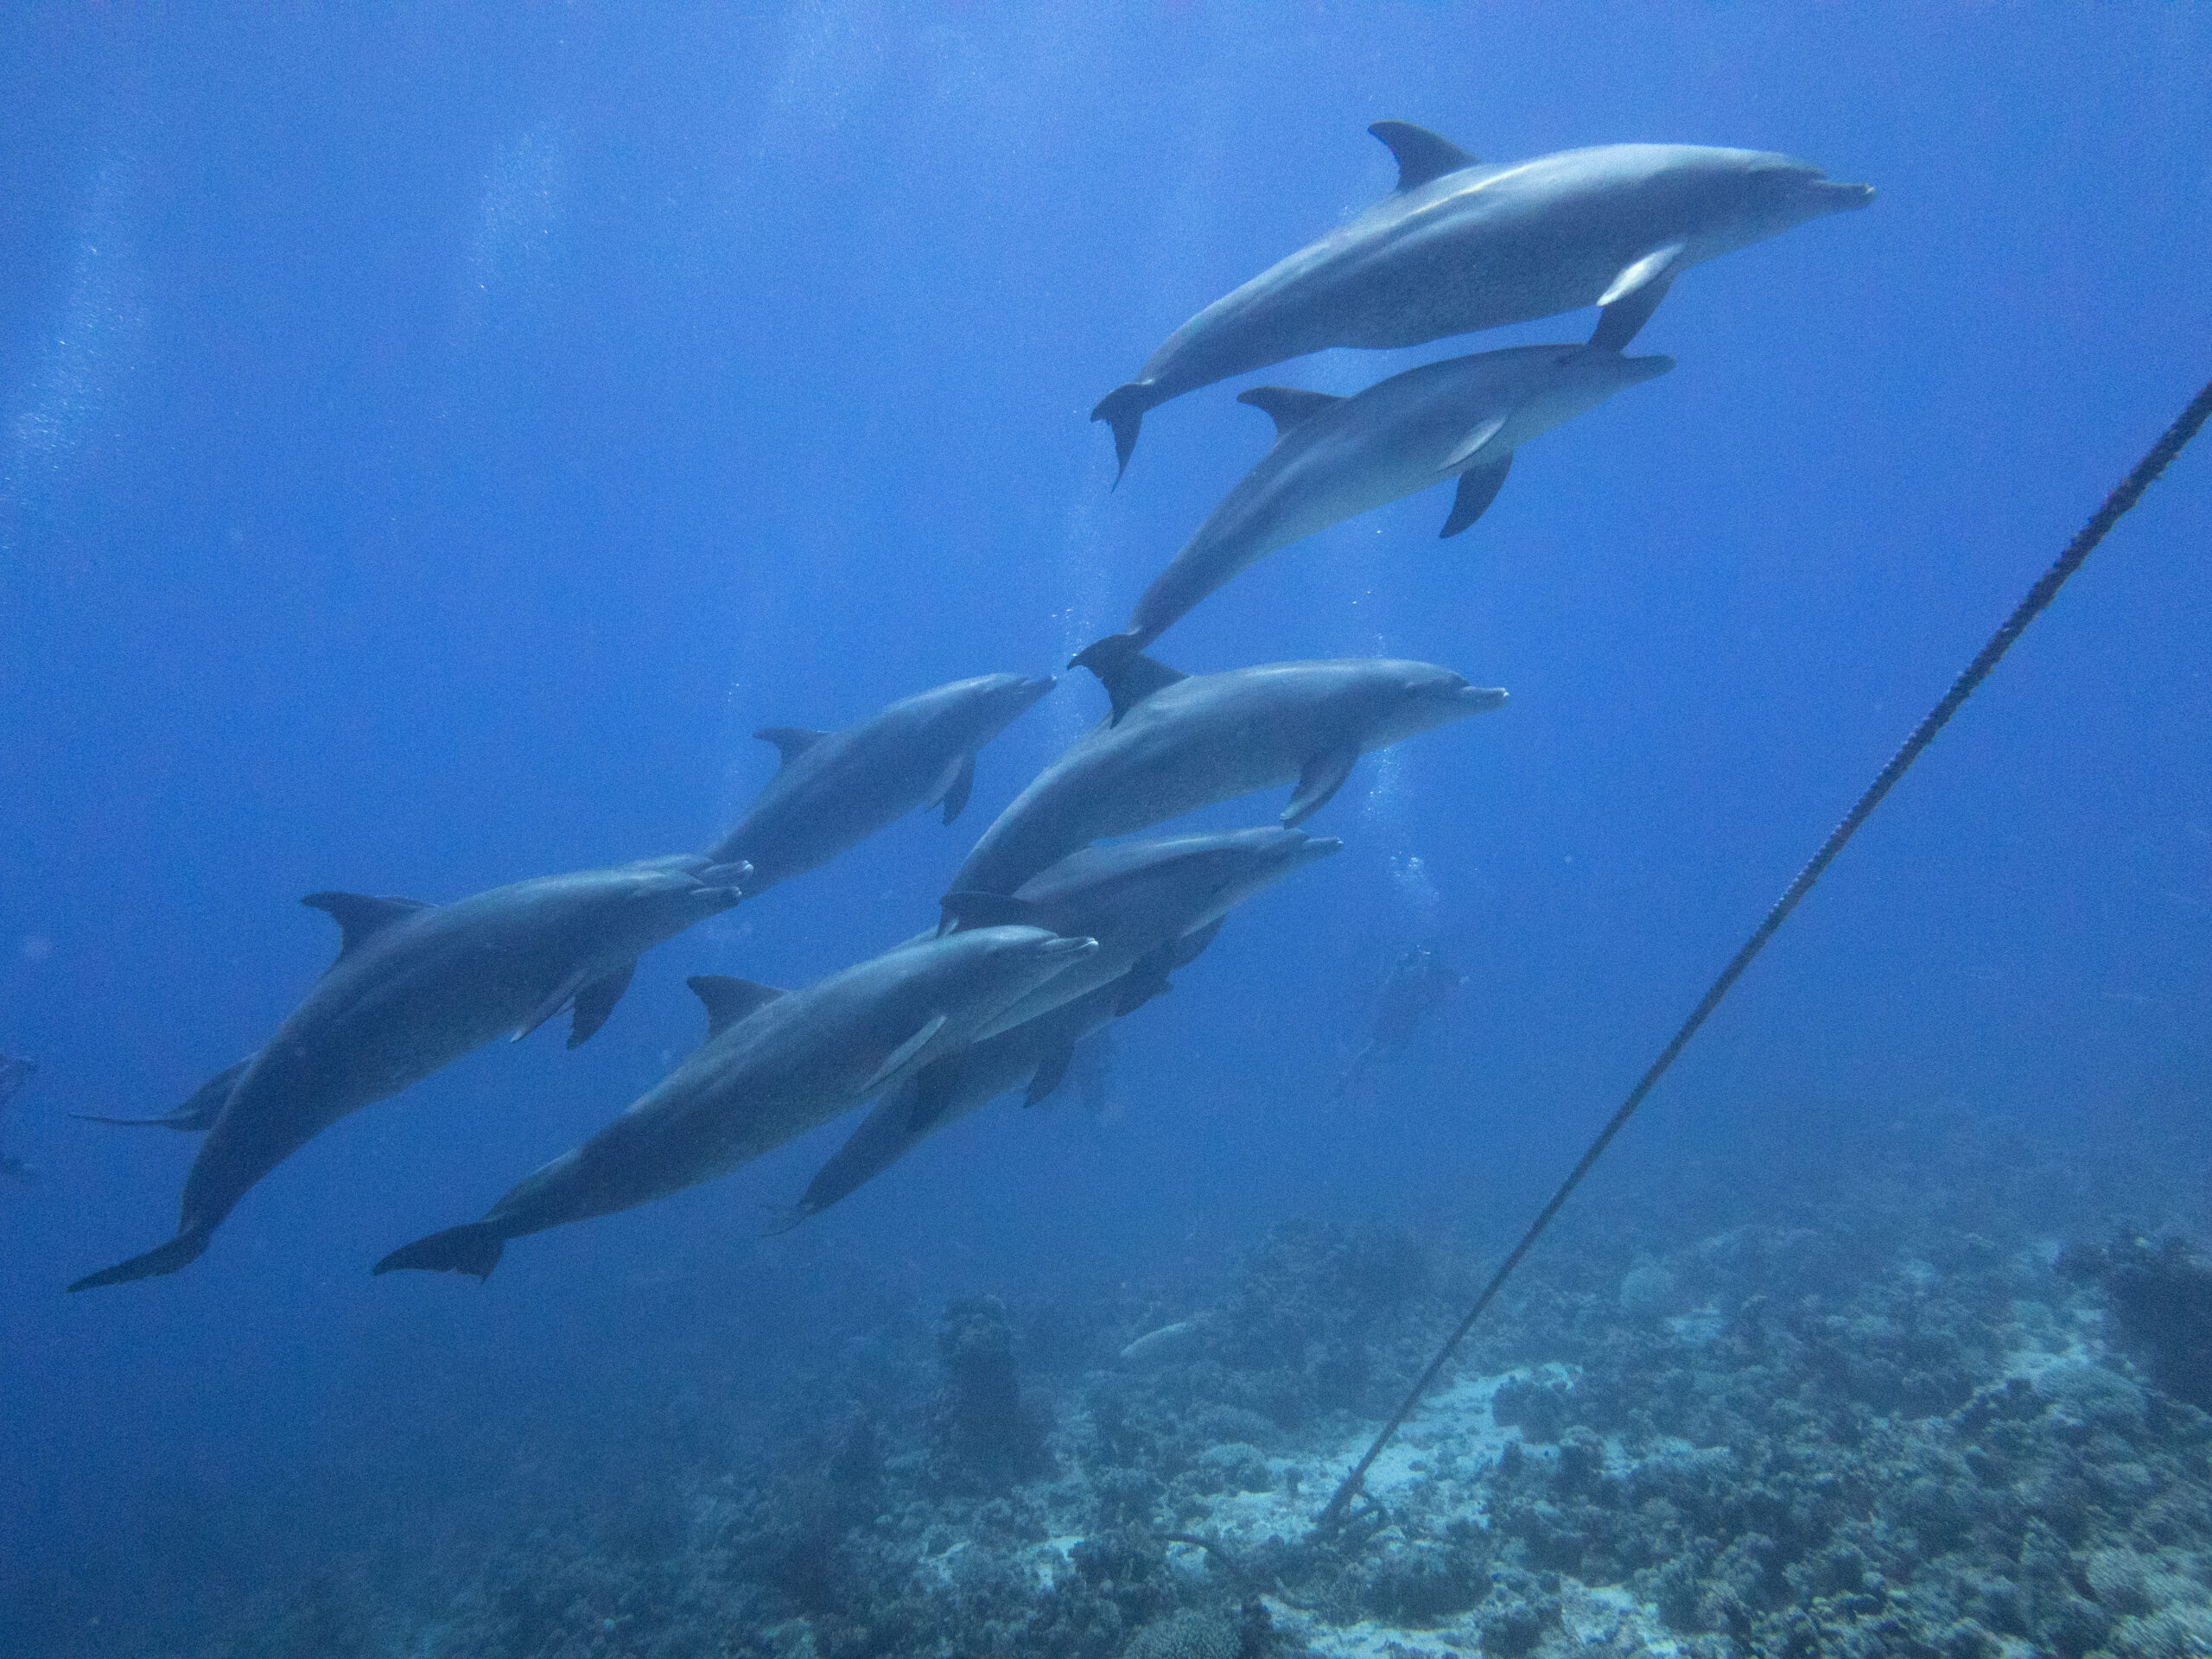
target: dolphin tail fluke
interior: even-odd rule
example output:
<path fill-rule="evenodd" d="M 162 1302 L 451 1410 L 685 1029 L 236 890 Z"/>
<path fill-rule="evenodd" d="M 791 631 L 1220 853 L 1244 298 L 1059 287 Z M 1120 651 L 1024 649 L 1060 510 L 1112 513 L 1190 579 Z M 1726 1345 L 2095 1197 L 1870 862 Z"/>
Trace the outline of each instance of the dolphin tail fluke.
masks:
<path fill-rule="evenodd" d="M 376 1263 L 372 1273 L 378 1275 L 397 1269 L 467 1273 L 485 1281 L 500 1260 L 505 1237 L 492 1224 L 476 1222 L 445 1230 L 395 1250 Z"/>
<path fill-rule="evenodd" d="M 197 1259 L 206 1249 L 213 1230 L 182 1231 L 164 1245 L 71 1283 L 66 1289 L 73 1293 L 174 1273 Z"/>
<path fill-rule="evenodd" d="M 1087 645 L 1070 659 L 1069 667 L 1088 669 L 1103 683 L 1110 681 L 1122 664 L 1141 650 L 1142 642 L 1139 634 L 1132 631 L 1106 635 Z"/>
<path fill-rule="evenodd" d="M 1109 696 L 1112 709 L 1109 723 L 1118 724 L 1131 708 L 1160 690 L 1186 678 L 1186 675 L 1143 654 L 1141 647 L 1153 637 L 1138 631 L 1103 637 L 1073 658 L 1069 666 L 1087 668 L 1097 677 Z"/>
<path fill-rule="evenodd" d="M 1151 387 L 1143 382 L 1124 384 L 1099 402 L 1092 412 L 1091 421 L 1108 421 L 1113 433 L 1117 460 L 1116 488 L 1125 472 L 1138 437 L 1143 416 L 1154 403 Z"/>

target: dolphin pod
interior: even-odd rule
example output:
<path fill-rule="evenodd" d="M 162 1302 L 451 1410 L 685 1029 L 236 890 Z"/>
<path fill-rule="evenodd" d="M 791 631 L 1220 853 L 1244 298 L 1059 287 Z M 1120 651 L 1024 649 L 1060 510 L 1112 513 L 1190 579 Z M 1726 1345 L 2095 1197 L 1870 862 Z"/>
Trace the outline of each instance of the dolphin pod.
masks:
<path fill-rule="evenodd" d="M 728 834 L 709 852 L 715 862 L 748 861 L 754 869 L 745 887 L 748 897 L 825 863 L 917 806 L 943 808 L 943 822 L 950 825 L 965 807 L 973 785 L 976 751 L 1055 686 L 1055 679 L 997 674 L 952 683 L 895 702 L 854 726 L 831 734 L 798 728 L 768 728 L 753 734 L 778 747 L 783 764 Z"/>
<path fill-rule="evenodd" d="M 390 1096 L 505 1032 L 518 1039 L 566 1009 L 571 1010 L 570 1048 L 588 1039 L 609 1016 L 642 952 L 738 902 L 744 866 L 713 865 L 703 856 L 682 856 L 516 883 L 442 906 L 404 899 L 322 892 L 301 901 L 330 914 L 341 928 L 340 952 L 306 998 L 260 1051 L 241 1065 L 186 1177 L 176 1235 L 168 1243 L 71 1284 L 73 1292 L 173 1273 L 197 1258 L 222 1220 L 256 1182 L 316 1135 L 353 1111 Z"/>
<path fill-rule="evenodd" d="M 1623 351 L 1688 266 L 1871 200 L 1873 192 L 1770 152 L 1681 145 L 1612 144 L 1488 166 L 1426 129 L 1388 120 L 1370 128 L 1399 162 L 1390 194 L 1191 317 L 1092 412 L 1113 431 L 1120 483 L 1147 410 L 1186 391 L 1329 347 L 1396 348 L 1596 305 L 1601 314 L 1589 341 L 1478 353 L 1402 372 L 1348 397 L 1270 385 L 1241 394 L 1275 422 L 1276 440 L 1145 591 L 1128 622 L 1075 657 L 1105 688 L 1110 711 L 1033 779 L 982 834 L 943 893 L 936 928 L 794 993 L 721 976 L 690 980 L 709 1015 L 699 1049 L 603 1128 L 512 1186 L 480 1219 L 416 1240 L 374 1266 L 489 1275 L 511 1238 L 633 1207 L 722 1174 L 872 1099 L 877 1103 L 789 1213 L 794 1222 L 845 1198 L 931 1134 L 1015 1087 L 1033 1104 L 1059 1086 L 1077 1044 L 1163 993 L 1243 900 L 1341 845 L 1295 829 L 1327 804 L 1363 754 L 1503 704 L 1507 696 L 1429 663 L 1369 659 L 1282 662 L 1187 676 L 1144 654 L 1161 632 L 1255 561 L 1332 524 L 1450 479 L 1456 493 L 1440 534 L 1458 536 L 1496 499 L 1517 447 L 1674 364 Z M 169 1243 L 71 1285 L 73 1291 L 174 1272 L 203 1253 L 215 1228 L 262 1176 L 339 1117 L 394 1094 L 504 1031 L 518 1037 L 569 1010 L 572 1048 L 607 1020 L 642 952 L 746 898 L 822 866 L 918 806 L 957 820 L 974 789 L 976 753 L 1055 685 L 1051 678 L 997 673 L 934 687 L 837 731 L 768 727 L 781 766 L 709 851 L 518 883 L 441 907 L 330 892 L 308 897 L 342 928 L 339 957 L 269 1041 L 165 1114 L 93 1119 L 203 1133 Z M 1427 952 L 1402 959 L 1341 1095 L 1459 981 Z M 1217 803 L 1290 784 L 1280 827 L 1093 846 Z"/>
<path fill-rule="evenodd" d="M 1126 470 L 1145 412 L 1187 391 L 1327 347 L 1396 348 L 1597 305 L 1603 313 L 1591 344 L 1618 352 L 1630 342 L 1683 270 L 1817 218 L 1866 205 L 1871 187 L 1829 181 L 1820 170 L 1780 154 L 1705 146 L 1619 144 L 1563 151 L 1509 165 L 1486 166 L 1439 135 L 1404 122 L 1380 121 L 1368 130 L 1397 157 L 1400 179 L 1390 194 L 1200 311 L 1174 331 L 1128 382 L 1100 400 L 1090 418 L 1109 423 L 1116 446 L 1117 479 Z"/>
<path fill-rule="evenodd" d="M 1276 828 L 1161 839 L 1078 851 L 1027 883 L 1011 898 L 984 894 L 949 894 L 945 903 L 965 927 L 974 914 L 1004 915 L 1064 933 L 1079 931 L 1099 939 L 1100 950 L 1032 992 L 987 1025 L 969 1045 L 928 1065 L 883 1098 L 780 1220 L 779 1231 L 827 1207 L 887 1168 L 925 1138 L 1026 1081 L 1025 1105 L 1035 1105 L 1060 1087 L 1080 1041 L 1169 989 L 1168 974 L 1190 963 L 1211 943 L 1229 910 L 1310 862 L 1340 851 L 1342 842 Z"/>
<path fill-rule="evenodd" d="M 950 883 L 955 892 L 1010 893 L 1044 868 L 1098 838 L 1130 834 L 1200 808 L 1291 782 L 1297 785 L 1280 820 L 1288 829 L 1305 821 L 1332 798 L 1362 754 L 1505 703 L 1505 691 L 1475 688 L 1459 675 L 1433 664 L 1376 658 L 1282 663 L 1194 677 L 1132 653 L 1100 671 L 1114 710 L 1037 777 L 984 833 Z"/>
<path fill-rule="evenodd" d="M 1187 936 L 1217 928 L 1230 909 L 1306 864 L 1339 851 L 1343 843 L 1286 829 L 1257 829 L 1224 834 L 1154 839 L 1077 850 L 1006 896 L 985 891 L 951 893 L 941 901 L 956 930 L 970 926 L 1027 925 L 1063 935 L 1092 937 L 1101 947 L 1092 957 L 1010 1006 L 977 1032 L 977 1040 L 995 1036 L 1110 982 L 1135 976 L 1125 991 L 1132 1007 L 1165 983 L 1178 944 Z"/>
<path fill-rule="evenodd" d="M 1138 601 L 1127 632 L 1094 642 L 1071 665 L 1097 669 L 1148 645 L 1198 602 L 1261 557 L 1340 521 L 1456 477 L 1457 495 L 1440 536 L 1455 537 L 1476 521 L 1496 497 L 1518 446 L 1600 403 L 1618 391 L 1669 372 L 1675 359 L 1663 356 L 1625 357 L 1617 351 L 1583 346 L 1536 346 L 1454 359 L 1406 371 L 1348 398 L 1286 387 L 1249 388 L 1237 398 L 1269 414 L 1279 432 L 1274 446 L 1222 501 Z"/>
<path fill-rule="evenodd" d="M 1128 995 L 1122 982 L 1111 982 L 1026 1023 L 957 1051 L 934 1063 L 882 1096 L 838 1150 L 816 1173 L 798 1201 L 777 1217 L 772 1230 L 782 1232 L 841 1200 L 895 1164 L 922 1141 L 1026 1082 L 1025 1105 L 1035 1105 L 1051 1096 L 1064 1078 L 1077 1044 L 1135 1008 L 1124 1006 Z"/>
<path fill-rule="evenodd" d="M 964 1045 L 993 1014 L 1098 948 L 1093 940 L 1063 938 L 1033 927 L 980 929 L 898 948 L 794 994 L 735 980 L 696 979 L 691 982 L 709 1012 L 709 1034 L 698 1051 L 603 1130 L 518 1183 L 480 1220 L 429 1236 L 386 1255 L 373 1270 L 446 1270 L 489 1276 L 508 1239 L 632 1207 L 718 1176 L 815 1128 Z"/>

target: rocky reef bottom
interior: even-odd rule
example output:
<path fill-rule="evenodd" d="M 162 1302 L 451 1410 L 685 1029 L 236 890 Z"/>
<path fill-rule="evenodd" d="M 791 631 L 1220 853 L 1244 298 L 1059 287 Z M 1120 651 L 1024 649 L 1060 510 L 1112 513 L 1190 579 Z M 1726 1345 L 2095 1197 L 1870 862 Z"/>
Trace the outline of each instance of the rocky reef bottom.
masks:
<path fill-rule="evenodd" d="M 1435 1242 L 1378 1225 L 1280 1224 L 1208 1282 L 1116 1285 L 1084 1306 L 979 1294 L 876 1331 L 775 1427 L 734 1448 L 685 1451 L 619 1483 L 535 1476 L 395 1583 L 340 1564 L 190 1649 L 197 1656 L 363 1652 L 458 1659 L 1060 1656 L 1066 1659 L 1262 1659 L 1266 1656 L 1624 1655 L 2177 1656 L 2212 1649 L 2212 1272 L 2185 1237 L 2119 1222 L 2079 1165 L 1961 1132 L 1937 1148 L 1839 1166 L 1821 1158 L 1747 1200 L 1726 1171 L 1654 1206 L 1619 1173 L 1580 1199 L 1374 1471 L 1346 1526 L 1316 1541 L 1312 1519 L 1496 1255 L 1496 1240 Z"/>

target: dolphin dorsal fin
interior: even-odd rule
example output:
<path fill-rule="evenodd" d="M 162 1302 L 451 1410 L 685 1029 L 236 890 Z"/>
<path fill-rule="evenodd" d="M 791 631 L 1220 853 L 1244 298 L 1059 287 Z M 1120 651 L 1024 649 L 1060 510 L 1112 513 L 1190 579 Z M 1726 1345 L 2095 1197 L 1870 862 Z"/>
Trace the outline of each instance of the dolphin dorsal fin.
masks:
<path fill-rule="evenodd" d="M 1112 703 L 1112 722 L 1118 724 L 1130 709 L 1162 690 L 1190 677 L 1141 652 L 1131 652 L 1109 665 L 1099 676 Z"/>
<path fill-rule="evenodd" d="M 948 892 L 939 901 L 944 916 L 957 930 L 1005 925 L 1044 925 L 1036 919 L 1039 907 L 1033 901 L 1014 896 L 970 890 Z"/>
<path fill-rule="evenodd" d="M 1390 149 L 1399 164 L 1398 192 L 1414 189 L 1446 174 L 1478 164 L 1478 159 L 1435 133 L 1413 124 L 1393 120 L 1374 122 L 1367 130 Z"/>
<path fill-rule="evenodd" d="M 1261 386 L 1249 389 L 1238 395 L 1237 402 L 1262 410 L 1275 422 L 1278 441 L 1292 429 L 1331 406 L 1344 401 L 1342 397 L 1327 393 L 1281 386 Z"/>
<path fill-rule="evenodd" d="M 782 765 L 788 766 L 830 734 L 815 729 L 792 727 L 777 727 L 760 729 L 752 734 L 757 739 L 768 741 L 779 748 Z"/>
<path fill-rule="evenodd" d="M 330 915 L 341 929 L 341 944 L 337 960 L 342 960 L 373 936 L 398 919 L 435 906 L 404 898 L 378 897 L 337 892 L 321 892 L 304 896 L 300 902 L 304 906 L 318 909 Z"/>
<path fill-rule="evenodd" d="M 708 1036 L 710 1039 L 729 1026 L 785 994 L 781 988 L 726 976 L 696 976 L 687 979 L 687 984 L 701 1000 L 708 1013 Z"/>

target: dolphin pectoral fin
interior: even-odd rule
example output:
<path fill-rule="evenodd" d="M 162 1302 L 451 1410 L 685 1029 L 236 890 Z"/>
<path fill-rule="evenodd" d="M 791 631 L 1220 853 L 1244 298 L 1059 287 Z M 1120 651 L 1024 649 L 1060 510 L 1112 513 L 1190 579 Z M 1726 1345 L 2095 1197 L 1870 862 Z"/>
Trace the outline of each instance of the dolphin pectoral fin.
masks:
<path fill-rule="evenodd" d="M 924 810 L 943 804 L 943 823 L 949 825 L 957 818 L 968 803 L 973 788 L 976 769 L 976 754 L 972 750 L 958 757 L 949 765 L 924 804 Z"/>
<path fill-rule="evenodd" d="M 325 911 L 341 929 L 341 942 L 337 961 L 340 961 L 377 933 L 397 921 L 434 906 L 410 899 L 326 891 L 309 894 L 299 900 L 302 906 Z"/>
<path fill-rule="evenodd" d="M 1472 429 L 1446 457 L 1438 470 L 1441 473 L 1451 473 L 1461 469 L 1501 432 L 1506 424 L 1506 416 L 1502 414 L 1489 418 Z"/>
<path fill-rule="evenodd" d="M 1400 167 L 1397 191 L 1411 190 L 1446 174 L 1478 164 L 1478 158 L 1433 132 L 1413 124 L 1394 120 L 1382 120 L 1370 124 L 1367 130 L 1391 150 Z"/>
<path fill-rule="evenodd" d="M 896 1048 L 862 1087 L 861 1095 L 863 1098 L 875 1095 L 902 1078 L 916 1064 L 920 1054 L 948 1023 L 948 1015 L 940 1014 L 935 1016 Z"/>
<path fill-rule="evenodd" d="M 1512 460 L 1511 451 L 1492 463 L 1471 468 L 1460 474 L 1452 508 L 1440 532 L 1440 538 L 1451 538 L 1473 524 L 1492 503 L 1506 479 Z"/>
<path fill-rule="evenodd" d="M 1656 310 L 1665 296 L 1676 272 L 1674 265 L 1684 245 L 1679 242 L 1665 245 L 1627 266 L 1599 299 L 1601 318 L 1588 344 L 1592 349 L 1622 352 Z"/>
<path fill-rule="evenodd" d="M 953 931 L 1004 925 L 1026 925 L 1045 927 L 1049 931 L 1058 931 L 1038 918 L 1041 907 L 1033 901 L 1009 895 L 972 891 L 957 891 L 944 895 L 940 901 L 943 916 L 956 925 Z"/>
<path fill-rule="evenodd" d="M 1662 245 L 1640 257 L 1622 270 L 1596 302 L 1601 308 L 1612 306 L 1649 284 L 1666 276 L 1685 245 L 1678 241 Z"/>
<path fill-rule="evenodd" d="M 515 1032 L 510 1037 L 510 1042 L 519 1042 L 567 1007 L 585 982 L 588 969 L 578 969 L 563 979 Z"/>
<path fill-rule="evenodd" d="M 567 1047 L 572 1051 L 593 1036 L 604 1024 L 630 984 L 636 965 L 634 957 L 615 971 L 583 983 L 575 992 Z"/>
<path fill-rule="evenodd" d="M 1217 917 L 1213 921 L 1176 939 L 1169 947 L 1171 968 L 1179 969 L 1194 962 L 1213 942 L 1224 925 L 1226 917 Z"/>
<path fill-rule="evenodd" d="M 899 1090 L 898 1103 L 904 1110 L 906 1132 L 916 1136 L 928 1132 L 941 1122 L 950 1107 L 962 1078 L 959 1054 L 923 1067 Z"/>
<path fill-rule="evenodd" d="M 694 976 L 685 982 L 703 1004 L 709 1016 L 708 1038 L 712 1039 L 722 1030 L 785 994 L 781 988 L 734 977 L 720 976 Z"/>
<path fill-rule="evenodd" d="M 486 1281 L 501 1257 L 505 1238 L 493 1224 L 478 1221 L 433 1234 L 394 1251 L 378 1262 L 371 1270 L 375 1276 L 398 1269 L 468 1273 Z"/>
<path fill-rule="evenodd" d="M 256 1056 L 249 1056 L 214 1075 L 186 1101 L 167 1113 L 148 1117 L 125 1117 L 77 1113 L 70 1115 L 80 1121 L 125 1127 L 160 1127 L 184 1132 L 203 1132 L 212 1128 L 238 1083 Z"/>
<path fill-rule="evenodd" d="M 1022 1104 L 1025 1109 L 1036 1106 L 1050 1096 L 1061 1084 L 1071 1063 L 1074 1047 L 1072 1041 L 1063 1040 L 1056 1044 L 1043 1055 L 1026 1089 Z"/>
<path fill-rule="evenodd" d="M 1346 400 L 1339 396 L 1289 387 L 1265 386 L 1249 389 L 1238 395 L 1237 402 L 1257 408 L 1268 415 L 1275 424 L 1278 442 L 1294 429 L 1330 407 Z"/>
<path fill-rule="evenodd" d="M 829 734 L 819 730 L 792 727 L 777 727 L 757 730 L 752 734 L 755 739 L 770 742 L 779 748 L 781 766 L 788 766 Z"/>
<path fill-rule="evenodd" d="M 212 1229 L 182 1231 L 166 1244 L 67 1285 L 67 1291 L 72 1293 L 175 1273 L 202 1255 L 212 1234 Z"/>
<path fill-rule="evenodd" d="M 1112 706 L 1111 724 L 1117 724 L 1133 707 L 1160 690 L 1190 677 L 1150 658 L 1135 647 L 1135 634 L 1106 635 L 1071 659 L 1070 667 L 1086 667 L 1098 677 L 1108 694 Z"/>
<path fill-rule="evenodd" d="M 1296 827 L 1328 803 L 1343 785 L 1361 754 L 1357 747 L 1349 746 L 1315 755 L 1306 763 L 1293 797 L 1282 813 L 1281 821 L 1285 828 Z"/>
<path fill-rule="evenodd" d="M 1149 386 L 1141 382 L 1125 384 L 1106 396 L 1094 408 L 1090 418 L 1095 423 L 1102 420 L 1109 423 L 1114 436 L 1117 462 L 1115 489 L 1124 474 L 1139 435 L 1143 415 L 1153 404 Z"/>
<path fill-rule="evenodd" d="M 1175 966 L 1176 950 L 1180 939 L 1160 944 L 1140 957 L 1117 983 L 1114 1011 L 1116 1017 L 1124 1017 L 1172 988 L 1168 972 Z"/>

